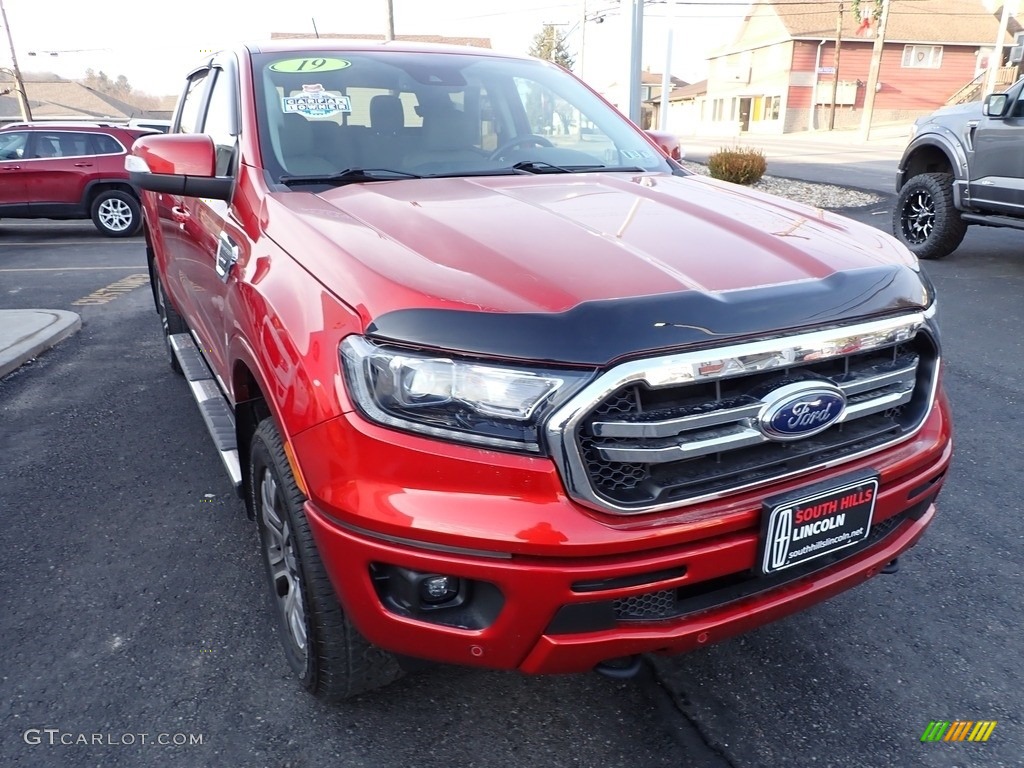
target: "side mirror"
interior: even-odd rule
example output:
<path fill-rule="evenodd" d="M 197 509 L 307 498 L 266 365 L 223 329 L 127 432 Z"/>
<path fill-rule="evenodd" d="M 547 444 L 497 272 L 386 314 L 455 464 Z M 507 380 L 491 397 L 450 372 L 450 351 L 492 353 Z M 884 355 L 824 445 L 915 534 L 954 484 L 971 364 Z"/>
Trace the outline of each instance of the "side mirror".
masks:
<path fill-rule="evenodd" d="M 134 142 L 130 155 L 126 156 L 125 167 L 133 184 L 144 190 L 184 196 L 230 200 L 234 183 L 233 177 L 216 177 L 216 149 L 212 139 L 204 134 L 154 134 L 141 137 Z"/>
<path fill-rule="evenodd" d="M 678 137 L 670 133 L 661 131 L 652 130 L 648 130 L 644 132 L 659 148 L 668 157 L 676 161 L 681 161 L 684 157 Z"/>
<path fill-rule="evenodd" d="M 1007 94 L 990 94 L 984 101 L 982 110 L 984 115 L 990 117 L 1000 118 L 1004 116 L 1009 104 L 1009 100 Z"/>

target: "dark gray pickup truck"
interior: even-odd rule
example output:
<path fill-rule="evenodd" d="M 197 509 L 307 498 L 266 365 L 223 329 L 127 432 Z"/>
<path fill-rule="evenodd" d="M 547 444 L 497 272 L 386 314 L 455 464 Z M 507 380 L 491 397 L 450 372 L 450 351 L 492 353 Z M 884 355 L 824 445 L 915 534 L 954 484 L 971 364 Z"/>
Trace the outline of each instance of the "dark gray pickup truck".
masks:
<path fill-rule="evenodd" d="M 901 159 L 896 182 L 898 198 L 893 217 L 893 233 L 921 259 L 941 259 L 959 247 L 969 224 L 1024 229 L 1024 82 L 1022 78 L 1004 93 L 990 95 L 985 100 L 941 109 L 915 123 L 911 139 Z"/>

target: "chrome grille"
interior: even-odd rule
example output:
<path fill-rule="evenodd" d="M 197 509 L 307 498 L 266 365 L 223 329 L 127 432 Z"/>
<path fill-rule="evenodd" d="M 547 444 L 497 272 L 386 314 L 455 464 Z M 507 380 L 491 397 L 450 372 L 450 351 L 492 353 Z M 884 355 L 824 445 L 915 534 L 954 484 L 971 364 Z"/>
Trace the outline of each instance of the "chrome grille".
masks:
<path fill-rule="evenodd" d="M 920 314 L 916 316 L 751 344 L 623 364 L 599 378 L 552 418 L 547 431 L 569 491 L 579 500 L 603 510 L 629 514 L 692 503 L 825 465 L 840 463 L 905 438 L 919 428 L 932 400 L 939 356 Z M 796 382 L 824 382 L 841 389 L 847 403 L 842 417 L 825 431 L 802 439 L 782 442 L 769 439 L 758 426 L 767 393 Z"/>

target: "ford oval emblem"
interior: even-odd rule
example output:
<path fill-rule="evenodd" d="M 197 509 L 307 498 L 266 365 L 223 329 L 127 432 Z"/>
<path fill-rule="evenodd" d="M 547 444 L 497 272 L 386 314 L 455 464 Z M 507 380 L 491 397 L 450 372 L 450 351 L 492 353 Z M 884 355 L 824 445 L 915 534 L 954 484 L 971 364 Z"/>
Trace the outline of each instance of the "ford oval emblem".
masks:
<path fill-rule="evenodd" d="M 764 405 L 758 416 L 758 427 L 765 436 L 774 441 L 790 441 L 804 438 L 820 433 L 835 423 L 844 415 L 847 401 L 842 390 L 828 382 L 820 381 L 806 381 L 785 385 L 772 391 L 762 398 Z"/>

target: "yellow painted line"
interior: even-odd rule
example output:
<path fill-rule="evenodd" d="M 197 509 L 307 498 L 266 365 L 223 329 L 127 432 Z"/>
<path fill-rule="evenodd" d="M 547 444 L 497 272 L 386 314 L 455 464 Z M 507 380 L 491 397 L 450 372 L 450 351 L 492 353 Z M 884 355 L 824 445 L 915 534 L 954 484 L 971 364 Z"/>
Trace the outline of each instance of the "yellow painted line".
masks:
<path fill-rule="evenodd" d="M 129 292 L 149 282 L 149 274 L 135 274 L 123 278 L 113 283 L 71 303 L 74 306 L 100 305 L 108 303 L 119 296 Z"/>
<path fill-rule="evenodd" d="M 0 269 L 0 273 L 19 272 L 54 272 L 77 271 L 127 270 L 140 269 L 146 265 L 138 265 L 119 266 L 99 267 L 75 267 L 53 268 L 6 268 Z"/>

